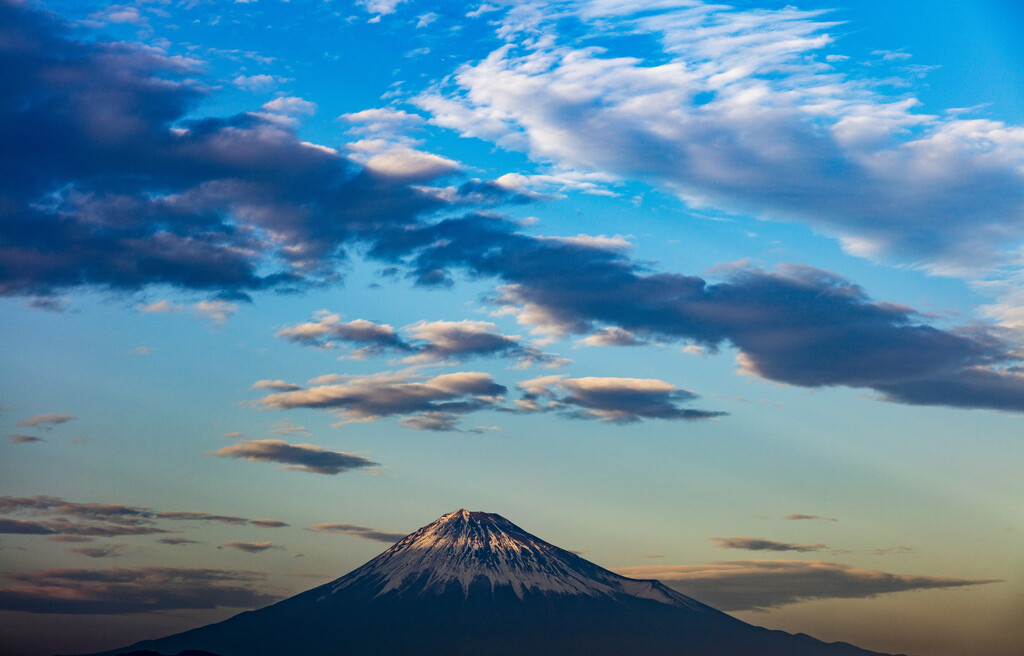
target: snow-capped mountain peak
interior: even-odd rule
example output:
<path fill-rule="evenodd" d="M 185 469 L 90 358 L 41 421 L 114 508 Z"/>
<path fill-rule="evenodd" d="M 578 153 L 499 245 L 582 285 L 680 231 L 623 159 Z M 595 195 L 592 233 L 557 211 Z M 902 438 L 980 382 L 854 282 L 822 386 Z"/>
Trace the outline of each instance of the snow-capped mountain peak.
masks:
<path fill-rule="evenodd" d="M 330 585 L 333 593 L 353 585 L 372 585 L 378 597 L 394 590 L 422 594 L 440 594 L 458 586 L 467 597 L 471 589 L 494 590 L 508 588 L 521 599 L 528 594 L 578 595 L 615 597 L 625 595 L 698 609 L 704 606 L 656 582 L 629 579 L 610 572 L 532 535 L 498 514 L 460 509 L 445 515 L 401 540 L 381 555 Z"/>

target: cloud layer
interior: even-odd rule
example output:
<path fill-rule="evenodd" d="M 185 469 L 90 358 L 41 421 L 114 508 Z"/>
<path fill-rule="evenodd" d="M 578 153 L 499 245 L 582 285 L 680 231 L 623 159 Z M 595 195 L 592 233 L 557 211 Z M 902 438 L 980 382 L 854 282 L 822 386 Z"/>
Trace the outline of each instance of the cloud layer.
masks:
<path fill-rule="evenodd" d="M 249 524 L 260 527 L 288 526 L 281 521 L 269 519 L 251 520 L 243 517 L 194 511 L 157 511 L 149 508 L 114 504 L 86 503 L 67 501 L 61 498 L 40 495 L 32 497 L 0 497 L 0 515 L 30 515 L 33 519 L 19 519 L 11 517 L 0 517 L 0 534 L 46 535 L 55 540 L 79 540 L 101 537 L 160 534 L 167 533 L 168 529 L 160 525 L 161 521 L 180 522 L 212 522 L 240 526 Z"/>
<path fill-rule="evenodd" d="M 276 597 L 255 590 L 264 579 L 263 575 L 248 571 L 195 568 L 143 567 L 132 569 L 48 569 L 25 573 L 10 573 L 5 576 L 14 583 L 0 587 L 0 609 L 36 613 L 77 614 L 123 614 L 192 609 L 209 609 L 221 607 L 240 608 L 260 607 L 276 601 Z"/>
<path fill-rule="evenodd" d="M 945 577 L 892 574 L 880 571 L 854 568 L 843 564 L 824 561 L 770 561 L 749 560 L 720 562 L 689 566 L 647 566 L 616 568 L 616 573 L 635 578 L 657 579 L 682 592 L 723 611 L 761 610 L 813 599 L 848 598 L 865 598 L 885 594 L 912 590 L 959 587 L 1000 582 L 988 579 L 962 579 Z"/>

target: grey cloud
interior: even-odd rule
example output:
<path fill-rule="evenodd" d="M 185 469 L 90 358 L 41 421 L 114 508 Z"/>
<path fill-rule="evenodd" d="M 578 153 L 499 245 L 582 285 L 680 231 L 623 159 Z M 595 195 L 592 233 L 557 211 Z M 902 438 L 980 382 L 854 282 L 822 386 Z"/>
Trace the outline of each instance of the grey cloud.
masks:
<path fill-rule="evenodd" d="M 384 417 L 399 415 L 428 417 L 436 413 L 460 416 L 470 412 L 494 406 L 506 391 L 505 387 L 496 383 L 490 375 L 477 372 L 458 372 L 422 379 L 397 375 L 383 375 L 359 377 L 341 377 L 337 383 L 318 385 L 302 390 L 270 394 L 257 402 L 264 407 L 278 409 L 309 408 L 333 411 L 345 423 L 356 421 L 374 421 Z"/>
<path fill-rule="evenodd" d="M 73 552 L 93 558 L 101 558 L 121 556 L 129 545 L 125 543 L 120 543 L 116 544 L 112 544 L 95 547 L 75 547 L 70 550 Z"/>
<path fill-rule="evenodd" d="M 815 515 L 796 513 L 791 513 L 784 516 L 783 519 L 788 520 L 808 520 L 819 519 L 832 522 L 838 521 L 837 518 L 826 517 L 819 515 Z"/>
<path fill-rule="evenodd" d="M 693 392 L 678 389 L 667 382 L 655 379 L 645 379 L 602 377 L 568 378 L 560 376 L 548 376 L 522 382 L 518 386 L 523 392 L 523 398 L 518 404 L 520 411 L 558 410 L 574 417 L 599 419 L 617 423 L 628 423 L 646 419 L 695 420 L 719 417 L 727 413 L 691 409 L 680 406 L 696 398 Z"/>
<path fill-rule="evenodd" d="M 188 544 L 198 544 L 201 542 L 178 536 L 171 536 L 158 539 L 159 543 L 175 546 L 178 546 Z"/>
<path fill-rule="evenodd" d="M 41 522 L 4 518 L 0 518 L 0 533 L 5 534 L 44 535 L 50 535 L 56 533 L 52 528 Z"/>
<path fill-rule="evenodd" d="M 310 526 L 309 529 L 317 532 L 338 533 L 390 544 L 398 541 L 406 537 L 406 533 L 389 532 L 345 523 L 323 523 Z"/>
<path fill-rule="evenodd" d="M 167 532 L 162 529 L 148 524 L 78 523 L 61 518 L 42 521 L 18 520 L 7 518 L 0 518 L 0 533 L 16 534 L 77 536 L 90 537 L 109 537 L 133 535 L 144 535 Z"/>
<path fill-rule="evenodd" d="M 284 548 L 269 542 L 252 542 L 232 541 L 219 546 L 234 549 L 249 553 L 258 553 L 273 549 L 280 549 Z"/>
<path fill-rule="evenodd" d="M 458 425 L 460 416 L 452 413 L 436 412 L 425 412 L 420 414 L 402 418 L 400 422 L 403 426 L 417 430 L 426 430 L 438 432 L 460 432 Z M 468 432 L 480 432 L 478 429 L 474 429 Z"/>
<path fill-rule="evenodd" d="M 414 252 L 413 265 L 425 284 L 451 268 L 465 268 L 475 274 L 494 276 L 506 283 L 493 300 L 516 313 L 520 321 L 552 335 L 584 334 L 616 327 L 646 339 L 694 342 L 712 353 L 725 344 L 738 348 L 741 370 L 772 381 L 805 387 L 844 386 L 875 389 L 887 400 L 904 403 L 1024 411 L 1024 387 L 1019 370 L 1019 355 L 1010 340 L 995 330 L 976 327 L 951 330 L 933 328 L 912 308 L 873 301 L 855 284 L 835 274 L 801 265 L 783 265 L 772 271 L 737 267 L 721 282 L 713 284 L 699 277 L 670 273 L 650 273 L 620 252 L 540 239 L 520 233 L 515 223 L 491 217 L 470 215 L 414 230 L 382 234 L 372 255 L 397 261 Z"/>
<path fill-rule="evenodd" d="M 254 526 L 265 528 L 276 528 L 287 527 L 290 525 L 279 520 L 267 519 L 253 519 L 249 522 Z"/>
<path fill-rule="evenodd" d="M 616 568 L 616 573 L 635 578 L 657 579 L 682 592 L 723 611 L 761 610 L 812 599 L 865 598 L 897 592 L 926 589 L 943 589 L 1001 582 L 993 579 L 965 579 L 935 576 L 904 575 L 857 568 L 838 563 L 823 561 L 771 561 L 748 560 L 719 562 L 689 566 L 647 566 Z"/>
<path fill-rule="evenodd" d="M 830 548 L 825 544 L 802 544 L 778 542 L 763 538 L 735 537 L 724 538 L 720 537 L 712 537 L 711 540 L 720 548 L 756 551 L 785 551 L 808 552 L 818 551 Z"/>
<path fill-rule="evenodd" d="M 74 420 L 76 417 L 71 415 L 52 413 L 45 413 L 28 418 L 18 423 L 17 426 L 22 427 L 37 427 L 49 430 L 54 426 Z"/>
<path fill-rule="evenodd" d="M 157 284 L 210 293 L 220 298 L 244 298 L 252 291 L 271 288 L 287 290 L 336 281 L 335 265 L 346 257 L 344 246 L 384 227 L 416 222 L 418 216 L 461 200 L 459 191 L 451 198 L 414 188 L 401 180 L 371 174 L 338 152 L 301 141 L 287 123 L 255 114 L 193 120 L 186 117 L 211 90 L 197 82 L 198 62 L 160 54 L 157 50 L 128 44 L 73 40 L 54 17 L 5 2 L 1 7 L 5 43 L 18 45 L 0 52 L 0 66 L 18 74 L 8 76 L 0 119 L 0 193 L 6 209 L 0 235 L 0 295 L 52 296 L 64 288 L 87 287 L 130 292 Z"/>
<path fill-rule="evenodd" d="M 46 441 L 42 438 L 37 436 L 22 434 L 9 434 L 8 439 L 13 443 L 19 444 L 20 443 L 31 443 L 33 442 Z"/>
<path fill-rule="evenodd" d="M 0 532 L 12 533 L 43 534 L 59 537 L 87 536 L 108 537 L 122 535 L 143 535 L 168 532 L 156 525 L 158 521 L 210 521 L 234 525 L 273 526 L 278 520 L 251 520 L 243 517 L 194 511 L 156 511 L 150 508 L 113 504 L 85 503 L 68 501 L 61 498 L 41 495 L 32 497 L 0 497 L 0 514 L 27 514 L 47 517 L 51 519 L 27 521 L 0 517 Z M 67 518 L 81 520 L 76 523 Z"/>
<path fill-rule="evenodd" d="M 250 520 L 245 518 L 236 516 L 222 515 L 191 511 L 165 511 L 156 513 L 157 518 L 178 521 L 210 521 L 227 524 L 240 525 L 248 523 Z"/>
<path fill-rule="evenodd" d="M 356 469 L 372 467 L 378 464 L 362 456 L 341 452 L 330 451 L 318 446 L 305 444 L 290 444 L 280 440 L 254 440 L 237 443 L 208 454 L 216 457 L 237 458 L 253 461 L 274 462 L 285 464 L 282 468 L 328 475 L 333 475 Z"/>
<path fill-rule="evenodd" d="M 189 568 L 144 567 L 133 569 L 49 569 L 26 573 L 8 573 L 6 577 L 14 583 L 0 588 L 0 609 L 36 613 L 71 614 L 122 614 L 145 613 L 171 610 L 260 607 L 276 601 L 277 597 L 260 592 L 252 586 L 263 582 L 264 576 L 250 571 Z"/>

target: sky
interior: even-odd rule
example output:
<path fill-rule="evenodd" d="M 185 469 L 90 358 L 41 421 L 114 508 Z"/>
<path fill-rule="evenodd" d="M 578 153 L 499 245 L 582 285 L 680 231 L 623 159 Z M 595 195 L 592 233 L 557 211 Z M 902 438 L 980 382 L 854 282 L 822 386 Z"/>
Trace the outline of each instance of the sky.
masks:
<path fill-rule="evenodd" d="M 541 538 L 628 576 L 655 578 L 745 621 L 886 652 L 939 656 L 1012 656 L 1024 641 L 1024 442 L 1024 7 L 1003 1 L 734 2 L 600 0 L 446 3 L 407 0 L 141 0 L 114 5 L 86 0 L 0 0 L 0 342 L 0 652 L 14 656 L 96 652 L 214 622 L 332 580 L 363 564 L 402 536 L 459 507 L 498 513 Z"/>

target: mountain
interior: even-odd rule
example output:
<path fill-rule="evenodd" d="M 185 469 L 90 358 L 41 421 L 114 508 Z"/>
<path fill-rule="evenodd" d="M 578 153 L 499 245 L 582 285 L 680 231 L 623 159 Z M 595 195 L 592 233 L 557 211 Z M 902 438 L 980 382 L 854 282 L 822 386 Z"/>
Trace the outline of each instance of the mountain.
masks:
<path fill-rule="evenodd" d="M 173 654 L 193 648 L 227 656 L 442 656 L 481 655 L 492 656 L 880 656 L 844 643 L 824 643 L 807 636 L 768 630 L 744 623 L 652 580 L 626 579 L 534 536 L 497 514 L 457 510 L 414 532 L 372 560 L 343 577 L 260 610 L 244 612 L 220 623 L 102 653 L 109 656 L 137 649 Z"/>

